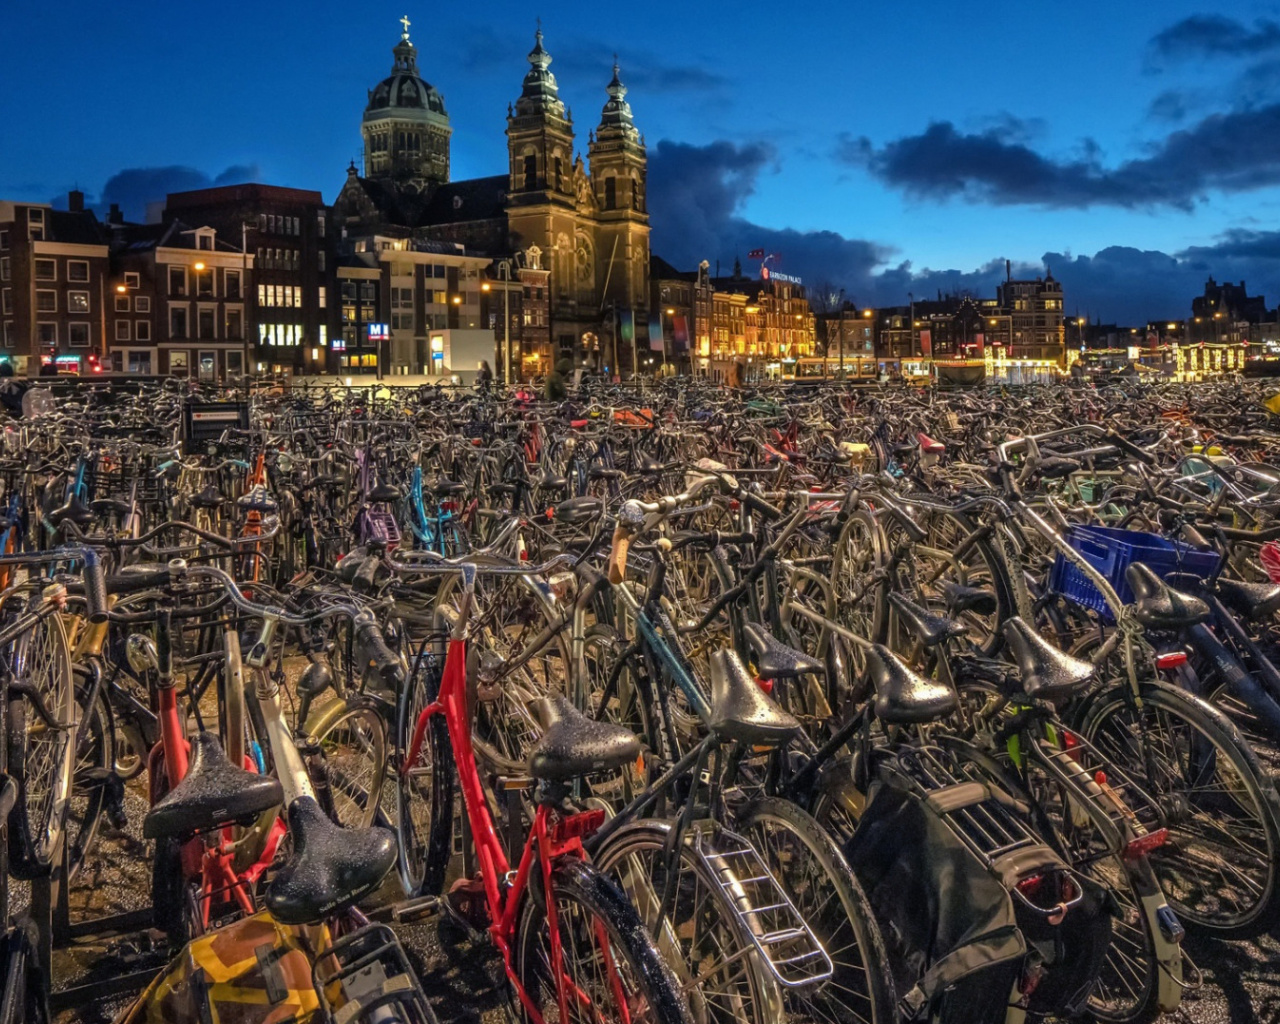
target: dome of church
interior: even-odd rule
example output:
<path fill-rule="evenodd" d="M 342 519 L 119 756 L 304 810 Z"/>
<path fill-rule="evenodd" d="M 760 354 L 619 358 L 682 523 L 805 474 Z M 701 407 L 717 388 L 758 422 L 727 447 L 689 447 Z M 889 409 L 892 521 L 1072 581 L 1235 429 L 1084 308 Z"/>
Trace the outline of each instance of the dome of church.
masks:
<path fill-rule="evenodd" d="M 407 26 L 401 39 L 393 50 L 395 61 L 391 74 L 370 91 L 365 113 L 366 118 L 392 116 L 415 111 L 421 111 L 447 116 L 443 98 L 439 91 L 421 77 L 416 63 L 417 49 L 409 40 Z"/>

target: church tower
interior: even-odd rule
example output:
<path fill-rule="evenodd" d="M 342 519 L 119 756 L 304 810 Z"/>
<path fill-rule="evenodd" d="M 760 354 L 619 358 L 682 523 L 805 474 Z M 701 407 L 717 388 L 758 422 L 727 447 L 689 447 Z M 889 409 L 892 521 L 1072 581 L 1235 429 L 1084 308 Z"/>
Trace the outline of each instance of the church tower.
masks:
<path fill-rule="evenodd" d="M 441 94 L 421 77 L 417 65 L 417 49 L 409 39 L 409 18 L 401 18 L 403 29 L 401 38 L 393 50 L 394 62 L 391 74 L 370 91 L 362 123 L 365 178 L 391 182 L 407 191 L 428 192 L 449 181 L 451 127 Z"/>
<path fill-rule="evenodd" d="M 568 351 L 578 344 L 582 322 L 598 319 L 598 301 L 595 294 L 596 248 L 591 232 L 580 226 L 574 186 L 573 146 L 574 138 L 571 115 L 560 98 L 555 77 L 549 69 L 553 59 L 543 45 L 543 33 L 538 29 L 533 50 L 528 54 L 529 70 L 523 80 L 522 93 L 508 113 L 509 180 L 507 214 L 511 247 L 517 251 L 535 245 L 544 253 L 544 265 L 550 272 L 553 343 Z"/>
<path fill-rule="evenodd" d="M 645 310 L 648 304 L 649 228 L 646 190 L 647 158 L 643 138 L 634 124 L 631 108 L 626 99 L 627 90 L 619 76 L 619 67 L 615 60 L 612 79 L 606 88 L 609 97 L 603 108 L 600 123 L 589 144 L 590 176 L 599 225 L 599 272 L 601 279 L 609 282 L 604 301 L 611 302 L 619 309 Z"/>

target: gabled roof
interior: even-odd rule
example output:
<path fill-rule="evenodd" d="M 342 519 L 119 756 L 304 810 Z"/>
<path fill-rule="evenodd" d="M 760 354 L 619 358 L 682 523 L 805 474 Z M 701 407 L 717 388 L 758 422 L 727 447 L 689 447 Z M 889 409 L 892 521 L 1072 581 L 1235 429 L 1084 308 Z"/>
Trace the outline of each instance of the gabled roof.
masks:
<path fill-rule="evenodd" d="M 696 281 L 698 274 L 694 271 L 680 271 L 663 259 L 655 254 L 650 255 L 650 276 L 652 280 L 679 280 Z"/>
<path fill-rule="evenodd" d="M 509 179 L 506 174 L 452 182 L 442 185 L 435 191 L 420 218 L 413 226 L 426 226 L 469 221 L 499 219 L 505 215 Z"/>
<path fill-rule="evenodd" d="M 179 220 L 175 220 L 167 224 L 151 225 L 125 225 L 119 232 L 122 250 L 126 252 L 142 252 L 161 247 L 193 250 L 198 251 L 196 229 Z M 240 253 L 242 248 L 225 241 L 215 235 L 214 251 Z"/>
<path fill-rule="evenodd" d="M 71 211 L 49 210 L 46 213 L 46 238 L 50 241 L 70 244 L 93 245 L 107 245 L 107 237 L 101 224 L 92 211 Z"/>

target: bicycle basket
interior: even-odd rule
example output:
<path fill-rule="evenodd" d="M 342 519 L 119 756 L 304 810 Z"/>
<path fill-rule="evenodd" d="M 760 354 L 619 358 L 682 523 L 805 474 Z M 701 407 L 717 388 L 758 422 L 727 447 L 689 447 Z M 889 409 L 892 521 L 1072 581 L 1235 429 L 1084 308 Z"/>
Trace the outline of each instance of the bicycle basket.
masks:
<path fill-rule="evenodd" d="M 335 1024 L 363 1024 L 385 1020 L 416 1024 L 437 1024 L 437 1020 L 426 999 L 418 979 L 394 933 L 387 925 L 370 924 L 342 938 L 316 958 L 313 974 L 316 991 L 322 994 L 325 1018 Z"/>
<path fill-rule="evenodd" d="M 1163 579 L 1176 571 L 1203 576 L 1211 575 L 1218 567 L 1219 555 L 1215 552 L 1198 551 L 1185 544 L 1150 533 L 1097 526 L 1074 526 L 1067 532 L 1067 542 L 1109 581 L 1123 603 L 1132 603 L 1134 597 L 1125 577 L 1127 568 L 1134 563 L 1145 564 Z M 1050 589 L 1095 612 L 1107 623 L 1115 620 L 1102 594 L 1082 571 L 1058 552 L 1049 579 Z"/>

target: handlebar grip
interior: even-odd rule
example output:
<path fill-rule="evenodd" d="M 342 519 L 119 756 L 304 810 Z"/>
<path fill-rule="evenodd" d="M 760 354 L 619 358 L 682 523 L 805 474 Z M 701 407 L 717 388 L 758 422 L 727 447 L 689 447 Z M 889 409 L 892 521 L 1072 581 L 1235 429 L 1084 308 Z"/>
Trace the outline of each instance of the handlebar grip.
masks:
<path fill-rule="evenodd" d="M 84 553 L 85 564 L 83 577 L 88 620 L 95 625 L 107 621 L 108 613 L 106 582 L 103 567 L 97 553 L 87 549 Z"/>
<path fill-rule="evenodd" d="M 609 582 L 615 585 L 621 584 L 625 577 L 628 553 L 631 540 L 631 534 L 619 525 L 615 529 L 612 539 L 610 552 L 607 564 L 607 575 Z"/>
<path fill-rule="evenodd" d="M 401 666 L 400 660 L 386 644 L 378 625 L 373 622 L 365 622 L 356 627 L 356 637 L 364 653 L 374 664 L 377 669 L 384 677 L 390 672 L 398 670 Z"/>
<path fill-rule="evenodd" d="M 372 588 L 375 584 L 380 562 L 375 558 L 370 557 L 362 560 L 355 572 L 353 582 Z"/>
<path fill-rule="evenodd" d="M 764 499 L 744 488 L 739 494 L 739 499 L 752 510 L 771 520 L 781 519 L 783 515 L 782 511 Z"/>
<path fill-rule="evenodd" d="M 108 593 L 115 594 L 126 594 L 146 590 L 165 585 L 169 582 L 170 576 L 168 567 L 145 572 L 115 574 L 105 579 L 105 588 Z"/>

